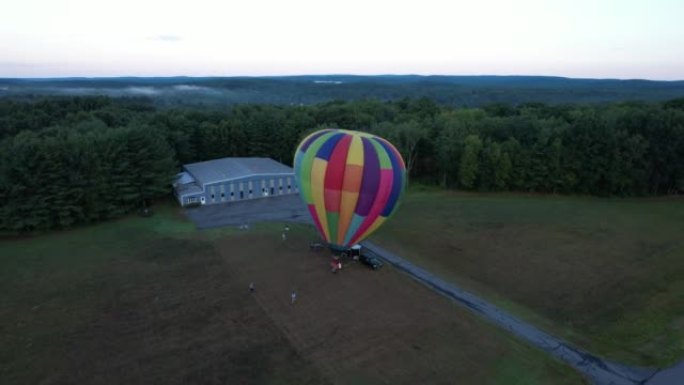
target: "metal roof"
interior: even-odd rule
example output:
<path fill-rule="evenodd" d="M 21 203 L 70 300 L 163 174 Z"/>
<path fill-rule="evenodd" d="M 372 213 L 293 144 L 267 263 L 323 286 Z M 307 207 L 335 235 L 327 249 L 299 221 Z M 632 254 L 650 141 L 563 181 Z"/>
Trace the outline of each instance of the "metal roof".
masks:
<path fill-rule="evenodd" d="M 203 191 L 203 189 L 195 183 L 191 183 L 189 184 L 182 184 L 176 185 L 176 191 L 178 195 L 179 196 L 183 196 L 201 194 Z"/>
<path fill-rule="evenodd" d="M 204 185 L 217 182 L 233 180 L 250 176 L 266 174 L 294 174 L 293 169 L 270 158 L 222 158 L 213 160 L 184 165 L 184 169 L 191 174 L 200 185 Z"/>
<path fill-rule="evenodd" d="M 180 184 L 187 184 L 195 182 L 195 179 L 187 172 L 181 172 L 176 175 L 176 179 L 174 183 L 174 186 Z"/>

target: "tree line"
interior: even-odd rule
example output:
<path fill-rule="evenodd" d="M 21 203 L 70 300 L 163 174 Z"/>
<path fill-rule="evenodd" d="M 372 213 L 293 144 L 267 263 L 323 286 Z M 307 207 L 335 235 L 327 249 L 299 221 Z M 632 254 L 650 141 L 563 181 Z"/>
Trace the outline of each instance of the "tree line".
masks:
<path fill-rule="evenodd" d="M 549 104 L 572 103 L 596 103 L 638 99 L 646 101 L 661 101 L 681 97 L 684 92 L 684 81 L 663 81 L 596 79 L 578 79 L 538 76 L 428 76 L 406 75 L 382 76 L 326 75 L 308 76 L 241 77 L 113 78 L 0 79 L 0 97 L 29 98 L 38 95 L 79 95 L 96 94 L 117 97 L 149 94 L 157 106 L 203 106 L 207 108 L 221 108 L 228 104 L 314 104 L 337 100 L 354 100 L 363 99 L 396 100 L 409 96 L 415 98 L 426 97 L 443 105 L 465 107 L 479 107 L 498 102 L 517 104 L 541 100 Z"/>
<path fill-rule="evenodd" d="M 472 191 L 515 191 L 612 196 L 637 196 L 669 194 L 684 190 L 684 98 L 663 103 L 626 102 L 609 104 L 552 106 L 538 103 L 517 105 L 494 104 L 481 108 L 457 108 L 442 106 L 427 98 L 383 102 L 377 100 L 343 101 L 307 106 L 241 105 L 218 110 L 156 108 L 150 100 L 100 97 L 53 97 L 30 101 L 0 100 L 0 230 L 15 232 L 59 228 L 122 216 L 170 193 L 170 181 L 182 164 L 229 156 L 264 156 L 291 165 L 294 149 L 303 136 L 321 127 L 335 127 L 372 132 L 389 139 L 402 152 L 412 181 Z"/>

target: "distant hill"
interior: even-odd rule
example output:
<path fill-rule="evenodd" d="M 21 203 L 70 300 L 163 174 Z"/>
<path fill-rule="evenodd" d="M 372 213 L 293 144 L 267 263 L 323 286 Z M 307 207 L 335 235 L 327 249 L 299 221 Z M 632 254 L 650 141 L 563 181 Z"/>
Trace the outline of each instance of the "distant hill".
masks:
<path fill-rule="evenodd" d="M 117 97 L 143 96 L 151 98 L 161 105 L 204 105 L 209 106 L 244 103 L 299 104 L 310 104 L 334 100 L 376 99 L 385 100 L 426 97 L 447 105 L 471 107 L 500 102 L 513 104 L 540 102 L 551 104 L 574 103 L 594 103 L 629 100 L 658 101 L 684 97 L 684 81 L 617 80 L 613 79 L 578 79 L 558 77 L 530 76 L 429 76 L 407 75 L 357 76 L 349 75 L 327 75 L 323 76 L 305 75 L 301 76 L 262 77 L 148 77 L 84 78 L 0 79 L 0 97 L 15 97 L 24 98 L 40 95 L 90 95 L 99 94 Z"/>

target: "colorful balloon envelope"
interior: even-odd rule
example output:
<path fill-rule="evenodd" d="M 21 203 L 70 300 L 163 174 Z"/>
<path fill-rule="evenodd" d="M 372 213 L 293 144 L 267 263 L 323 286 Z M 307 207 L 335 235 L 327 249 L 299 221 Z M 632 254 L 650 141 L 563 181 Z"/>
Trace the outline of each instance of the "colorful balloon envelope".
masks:
<path fill-rule="evenodd" d="M 406 173 L 405 164 L 400 154 L 393 145 L 383 138 L 367 133 L 337 129 L 324 129 L 311 134 L 302 141 L 296 151 L 294 164 L 295 174 L 301 197 L 307 206 L 315 225 L 323 238 L 332 248 L 340 250 L 347 249 L 367 237 L 381 225 L 395 212 L 406 185 Z"/>

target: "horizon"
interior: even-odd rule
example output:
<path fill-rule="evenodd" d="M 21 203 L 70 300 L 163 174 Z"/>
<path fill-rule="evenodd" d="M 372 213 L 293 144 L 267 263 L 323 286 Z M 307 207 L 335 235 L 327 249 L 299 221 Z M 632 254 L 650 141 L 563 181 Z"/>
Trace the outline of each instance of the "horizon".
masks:
<path fill-rule="evenodd" d="M 506 75 L 490 74 L 471 75 L 451 74 L 418 74 L 414 73 L 398 74 L 389 73 L 369 74 L 337 73 L 324 74 L 302 73 L 300 74 L 249 75 L 151 75 L 147 76 L 129 75 L 85 76 L 48 76 L 22 77 L 0 76 L 0 80 L 85 80 L 108 79 L 150 79 L 154 78 L 165 79 L 197 79 L 220 78 L 285 78 L 308 77 L 362 77 L 366 78 L 375 77 L 426 77 L 477 78 L 536 78 L 555 79 L 578 80 L 619 81 L 671 82 L 684 82 L 684 78 L 671 79 L 665 80 L 658 79 L 640 78 L 574 77 L 555 75 L 513 74 Z"/>
<path fill-rule="evenodd" d="M 328 76 L 332 74 L 351 74 L 361 76 L 381 76 L 385 74 L 432 76 L 542 76 L 584 79 L 602 79 L 672 81 L 684 79 L 684 29 L 679 26 L 684 14 L 684 2 L 675 0 L 623 1 L 560 0 L 550 3 L 539 0 L 468 2 L 449 3 L 437 0 L 426 0 L 416 5 L 379 0 L 368 3 L 361 0 L 350 0 L 344 3 L 295 0 L 286 3 L 270 0 L 252 3 L 201 0 L 191 5 L 179 0 L 96 2 L 85 0 L 27 0 L 0 5 L 0 46 L 4 52 L 0 64 L 0 78 L 139 77 L 225 77 Z"/>

